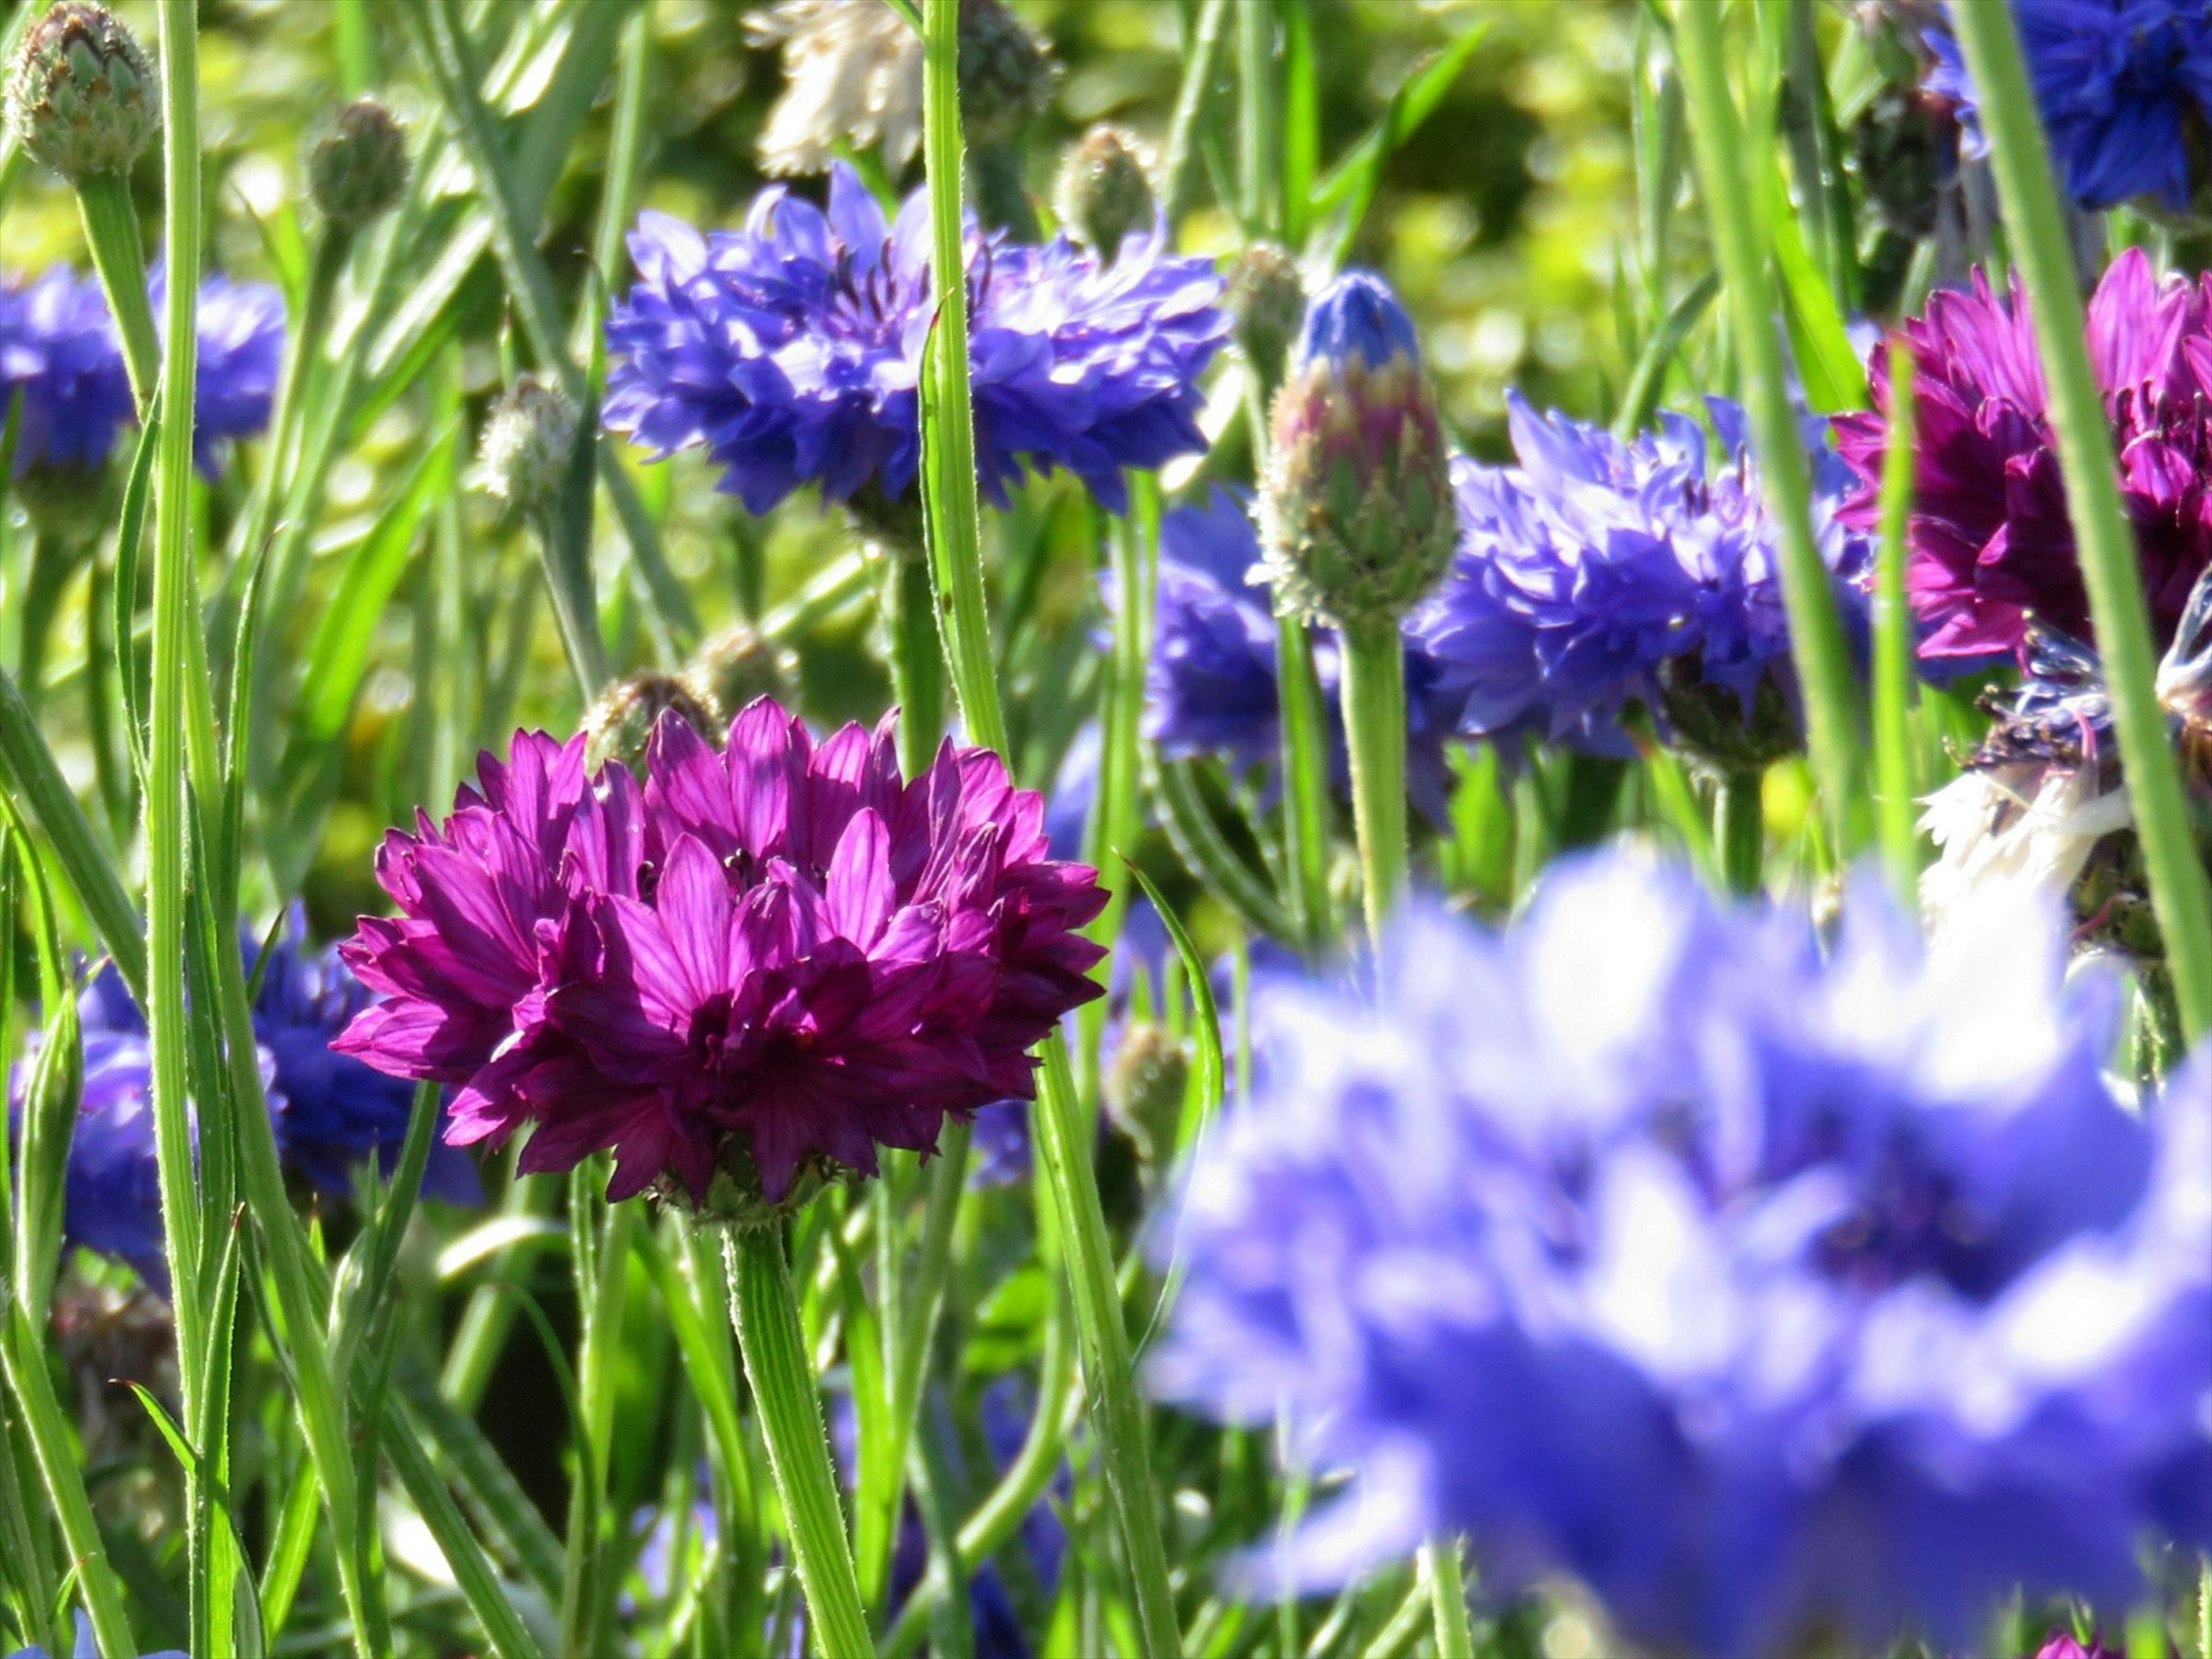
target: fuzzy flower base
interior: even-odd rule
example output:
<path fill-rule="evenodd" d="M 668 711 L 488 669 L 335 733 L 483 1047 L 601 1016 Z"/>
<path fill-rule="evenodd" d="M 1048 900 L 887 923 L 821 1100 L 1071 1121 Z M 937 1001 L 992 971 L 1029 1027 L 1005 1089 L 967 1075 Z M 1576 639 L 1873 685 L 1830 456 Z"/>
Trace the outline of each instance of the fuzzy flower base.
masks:
<path fill-rule="evenodd" d="M 1066 1011 L 1101 994 L 1087 975 L 1103 952 L 1075 932 L 1105 904 L 1093 870 L 1050 860 L 1038 795 L 1013 788 L 996 755 L 945 744 L 921 777 L 901 779 L 889 720 L 872 733 L 851 725 L 817 747 L 799 720 L 764 698 L 738 716 L 720 755 L 683 720 L 664 716 L 650 741 L 642 786 L 621 765 L 586 776 L 583 741 L 518 733 L 510 761 L 481 760 L 482 792 L 464 787 L 450 819 L 387 836 L 378 873 L 402 916 L 363 921 L 347 955 L 363 981 L 391 1000 L 362 1012 L 337 1044 L 386 1073 L 459 1084 L 450 1139 L 472 1144 L 535 1126 L 519 1166 L 528 1172 L 563 1171 L 604 1148 L 617 1156 L 611 1199 L 665 1182 L 702 1206 L 783 1200 L 817 1160 L 873 1174 L 878 1146 L 933 1151 L 944 1116 L 1035 1092 L 1032 1048 Z"/>
<path fill-rule="evenodd" d="M 1942 1652 L 1971 1650 L 2013 1587 L 2124 1607 L 2142 1591 L 2142 1540 L 2212 1541 L 2212 1449 L 2203 1420 L 2212 1378 L 2212 1073 L 2200 1059 L 2139 1111 L 2104 1079 L 2116 1000 L 2094 974 L 2067 981 L 2065 933 L 2035 907 L 1989 906 L 1929 951 L 1871 880 L 1854 891 L 1832 953 L 1800 916 L 1722 908 L 1686 874 L 1618 856 L 1556 866 L 1522 920 L 1501 937 L 1431 913 L 1406 916 L 1381 957 L 1379 996 L 1338 985 L 1278 981 L 1258 995 L 1254 1093 L 1201 1152 L 1160 1248 L 1189 1269 L 1153 1378 L 1160 1391 L 1229 1421 L 1286 1422 L 1309 1468 L 1352 1473 L 1336 1500 L 1261 1560 L 1279 1581 L 1340 1583 L 1440 1534 L 1466 1534 L 1493 1586 L 1570 1573 L 1596 1592 L 1628 1644 L 1720 1659 L 1803 1653 L 1825 1632 L 1843 1652 L 1881 1652 L 1910 1630 Z"/>

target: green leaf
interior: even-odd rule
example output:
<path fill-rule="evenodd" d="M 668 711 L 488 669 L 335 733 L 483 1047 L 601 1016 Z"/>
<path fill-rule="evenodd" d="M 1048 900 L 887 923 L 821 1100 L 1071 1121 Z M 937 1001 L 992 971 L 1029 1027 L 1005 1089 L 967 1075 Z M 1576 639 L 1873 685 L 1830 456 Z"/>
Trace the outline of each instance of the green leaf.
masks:
<path fill-rule="evenodd" d="M 1123 863 L 1164 922 L 1184 970 L 1193 1006 L 1194 1040 L 1199 1052 L 1194 1088 L 1177 1135 L 1177 1151 L 1188 1148 L 1202 1133 L 1223 1103 L 1225 1071 L 1218 1007 L 1207 968 L 1180 915 L 1170 906 L 1149 875 L 1125 856 Z"/>
<path fill-rule="evenodd" d="M 1865 373 L 1850 343 L 1844 318 L 1832 292 L 1806 247 L 1779 165 L 1768 168 L 1771 203 L 1767 226 L 1779 277 L 1784 318 L 1808 404 L 1815 413 L 1830 414 L 1868 408 L 1869 398 Z"/>
<path fill-rule="evenodd" d="M 1313 192 L 1312 204 L 1317 214 L 1335 215 L 1333 223 L 1324 222 L 1314 234 L 1324 240 L 1331 267 L 1341 264 L 1354 242 L 1380 185 L 1383 172 L 1398 150 L 1435 111 L 1487 33 L 1486 25 L 1472 27 L 1398 87 L 1380 120 L 1352 149 Z"/>

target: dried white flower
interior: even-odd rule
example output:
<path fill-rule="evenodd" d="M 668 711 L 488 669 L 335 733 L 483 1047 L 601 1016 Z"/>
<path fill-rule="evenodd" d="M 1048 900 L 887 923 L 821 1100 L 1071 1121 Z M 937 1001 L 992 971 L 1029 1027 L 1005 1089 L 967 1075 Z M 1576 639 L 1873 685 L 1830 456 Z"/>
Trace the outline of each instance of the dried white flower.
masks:
<path fill-rule="evenodd" d="M 921 143 L 922 110 L 922 48 L 918 36 L 884 0 L 778 0 L 776 4 L 747 20 L 748 34 L 758 46 L 780 42 L 787 88 L 772 111 L 758 146 L 763 166 L 771 175 L 793 176 L 826 171 L 841 139 L 860 149 L 880 146 L 886 166 L 895 172 L 912 158 Z"/>

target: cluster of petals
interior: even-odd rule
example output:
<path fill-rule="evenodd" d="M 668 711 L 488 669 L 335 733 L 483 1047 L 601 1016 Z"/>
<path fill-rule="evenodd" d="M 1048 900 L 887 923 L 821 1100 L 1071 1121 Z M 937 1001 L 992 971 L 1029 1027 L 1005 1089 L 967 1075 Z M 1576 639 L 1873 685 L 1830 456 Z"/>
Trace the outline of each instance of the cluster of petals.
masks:
<path fill-rule="evenodd" d="M 1906 568 L 1907 592 L 1923 629 L 1923 656 L 1978 657 L 2020 648 L 2031 620 L 2079 640 L 2094 640 L 2033 321 L 2017 286 L 1999 296 L 1978 270 L 1968 289 L 1938 291 L 1904 331 L 1915 362 L 1915 483 Z M 2141 250 L 2129 250 L 2109 267 L 2087 305 L 2091 362 L 2105 398 L 2147 600 L 2160 643 L 2171 638 L 2195 580 L 2212 562 L 2212 280 L 2159 279 Z M 1875 357 L 1876 410 L 1837 417 L 1837 447 L 1861 480 L 1844 513 L 1850 523 L 1870 529 L 1877 519 L 1880 471 L 1889 441 L 1886 350 Z"/>
<path fill-rule="evenodd" d="M 654 728 L 642 784 L 619 764 L 587 775 L 582 740 L 518 733 L 507 762 L 481 759 L 481 790 L 464 787 L 451 817 L 387 836 L 378 874 L 401 915 L 364 920 L 346 952 L 360 978 L 386 1000 L 363 1009 L 337 1045 L 392 1074 L 456 1084 L 450 1139 L 473 1144 L 534 1125 L 520 1167 L 551 1172 L 611 1148 L 617 1199 L 664 1182 L 706 1204 L 718 1170 L 775 1202 L 813 1159 L 873 1173 L 878 1145 L 930 1152 L 945 1115 L 1035 1093 L 1033 1046 L 1099 987 L 1087 976 L 1103 952 L 1076 931 L 1104 906 L 1094 871 L 1050 859 L 1039 796 L 1014 787 L 996 755 L 945 744 L 925 774 L 902 779 L 889 720 L 872 732 L 851 725 L 817 745 L 798 720 L 764 697 L 738 716 L 721 753 L 673 714 Z"/>
<path fill-rule="evenodd" d="M 920 460 L 918 382 L 933 318 L 930 216 L 926 193 L 911 194 L 892 222 L 850 166 L 832 167 L 825 211 L 777 185 L 755 199 L 742 231 L 705 234 L 661 213 L 643 214 L 629 245 L 639 280 L 610 316 L 606 426 L 659 454 L 703 446 L 724 470 L 722 486 L 761 514 L 810 482 L 839 502 L 870 489 L 895 501 L 913 488 Z M 967 240 L 971 376 L 979 481 L 997 501 L 1029 471 L 1066 468 L 1113 511 L 1127 505 L 1121 472 L 1204 451 L 1197 381 L 1228 333 L 1212 263 L 1172 254 L 1158 232 L 1133 235 L 1107 264 L 1063 237 L 1046 245 L 1018 244 L 970 228 Z"/>
<path fill-rule="evenodd" d="M 105 465 L 136 412 L 119 337 L 99 280 L 58 264 L 28 284 L 0 286 L 0 393 L 21 399 L 17 468 L 94 469 Z M 195 453 L 203 471 L 214 475 L 225 442 L 261 431 L 270 416 L 283 351 L 285 320 L 282 295 L 270 284 L 236 283 L 217 275 L 203 284 L 198 302 Z M 159 318 L 163 276 L 157 269 L 151 287 Z"/>
<path fill-rule="evenodd" d="M 1662 414 L 1658 428 L 1626 443 L 1601 428 L 1535 410 L 1512 392 L 1508 413 L 1517 464 L 1505 467 L 1455 463 L 1462 542 L 1444 584 L 1408 621 L 1408 633 L 1440 667 L 1439 693 L 1456 700 L 1460 729 L 1480 736 L 1522 732 L 1595 752 L 1627 752 L 1616 716 L 1631 702 L 1661 709 L 1662 667 L 1693 664 L 1698 678 L 1734 694 L 1747 716 L 1770 671 L 1787 671 L 1789 645 L 1772 522 L 1736 404 L 1715 397 L 1707 403 L 1723 459 L 1716 464 L 1705 429 L 1680 414 Z M 1871 565 L 1870 544 L 1836 515 L 1850 477 L 1815 433 L 1808 441 L 1819 544 L 1850 617 L 1863 616 L 1860 583 Z"/>
<path fill-rule="evenodd" d="M 1162 1392 L 1226 1420 L 1288 1423 L 1308 1468 L 1350 1476 L 1334 1500 L 1255 1566 L 1279 1581 L 1338 1583 L 1441 1534 L 1465 1533 L 1495 1584 L 1567 1573 L 1592 1589 L 1626 1642 L 1718 1658 L 1796 1652 L 1819 1631 L 1875 1652 L 1907 1629 L 1965 1652 L 2013 1588 L 2124 1610 L 2140 1591 L 2142 1540 L 2212 1541 L 2212 1448 L 2203 1419 L 2212 1376 L 2212 1062 L 2202 1058 L 2139 1111 L 2101 1073 L 2115 1025 L 2112 985 L 2066 969 L 2066 935 L 2041 908 L 1991 904 L 1928 946 L 1872 880 L 1853 889 L 1832 952 L 1802 916 L 1723 908 L 1686 873 L 1615 853 L 1555 866 L 1524 916 L 1503 935 L 1416 909 L 1379 957 L 1379 986 L 1282 979 L 1258 994 L 1254 1092 L 1199 1155 L 1159 1246 L 1188 1271 L 1152 1380 Z"/>

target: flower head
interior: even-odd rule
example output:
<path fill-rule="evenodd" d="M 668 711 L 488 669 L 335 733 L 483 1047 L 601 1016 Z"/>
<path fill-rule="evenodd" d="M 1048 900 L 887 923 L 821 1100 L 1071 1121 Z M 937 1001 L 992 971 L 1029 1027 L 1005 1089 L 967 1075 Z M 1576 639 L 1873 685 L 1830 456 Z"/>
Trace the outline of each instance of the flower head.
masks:
<path fill-rule="evenodd" d="M 0 393 L 22 398 L 18 473 L 40 468 L 94 470 L 105 465 L 136 411 L 118 338 L 99 280 L 56 265 L 30 284 L 0 289 Z M 224 442 L 262 430 L 270 418 L 283 349 L 285 319 L 281 295 L 272 285 L 236 283 L 217 275 L 203 284 L 198 313 L 199 362 L 196 392 L 195 457 L 210 477 L 217 471 Z M 158 305 L 164 279 L 157 268 L 149 286 Z"/>
<path fill-rule="evenodd" d="M 1462 729 L 1486 735 L 1521 730 L 1598 752 L 1626 752 L 1616 718 L 1627 702 L 1641 702 L 1703 748 L 1738 743 L 1766 756 L 1794 742 L 1796 722 L 1774 532 L 1737 406 L 1717 398 L 1709 404 L 1724 458 L 1716 464 L 1705 431 L 1682 415 L 1662 414 L 1657 431 L 1624 443 L 1601 428 L 1535 410 L 1509 393 L 1510 421 L 1518 465 L 1505 468 L 1455 464 L 1461 544 L 1446 583 L 1408 623 L 1462 702 Z M 1819 543 L 1848 615 L 1864 616 L 1858 581 L 1870 564 L 1869 545 L 1834 516 L 1850 475 L 1815 437 L 1811 446 Z"/>
<path fill-rule="evenodd" d="M 151 1052 L 143 1033 L 87 1029 L 83 1031 L 84 1085 L 64 1177 L 64 1242 L 125 1262 L 166 1296 L 168 1284 L 151 1100 Z"/>
<path fill-rule="evenodd" d="M 1379 994 L 1296 980 L 1263 987 L 1256 1010 L 1255 1093 L 1198 1155 L 1173 1226 L 1159 1240 L 1189 1271 L 1154 1381 L 1164 1393 L 1234 1421 L 1286 1419 L 1316 1469 L 1352 1471 L 1343 1494 L 1288 1542 L 1273 1571 L 1304 1583 L 1339 1581 L 1440 1532 L 1464 1532 L 1502 1582 L 1566 1571 L 1590 1585 L 1629 1640 L 1719 1656 L 1781 1653 L 1824 1627 L 1864 1651 L 1915 1626 L 1941 1644 L 1968 1638 L 2013 1585 L 2130 1604 L 2142 1534 L 2212 1537 L 2201 1410 L 2212 1370 L 2212 1215 L 2202 1182 L 2212 1142 L 2212 1075 L 2199 1067 L 2142 1115 L 2118 1101 L 2101 1074 L 2116 1000 L 2096 975 L 2065 980 L 2065 934 L 2034 908 L 1991 907 L 1950 943 L 1927 949 L 1871 881 L 1853 890 L 1832 955 L 1802 919 L 1722 908 L 1686 874 L 1617 854 L 1556 866 L 1523 918 L 1501 937 L 1434 914 L 1409 914 L 1382 954 Z"/>
<path fill-rule="evenodd" d="M 1222 756 L 1240 769 L 1274 764 L 1279 757 L 1279 702 L 1275 620 L 1266 599 L 1267 571 L 1249 510 L 1235 495 L 1218 489 L 1205 505 L 1179 507 L 1165 515 L 1161 526 L 1154 648 L 1147 668 L 1144 731 L 1166 757 Z M 1408 714 L 1407 787 L 1412 798 L 1435 823 L 1445 819 L 1445 742 L 1451 735 L 1457 712 L 1442 667 L 1409 633 L 1405 661 Z M 1316 672 L 1330 708 L 1333 763 L 1341 775 L 1346 754 L 1337 696 L 1341 664 L 1334 634 L 1324 629 L 1314 639 Z"/>
<path fill-rule="evenodd" d="M 353 100 L 337 112 L 308 152 L 307 166 L 309 195 L 327 221 L 346 230 L 356 229 L 395 207 L 405 192 L 410 173 L 405 131 L 388 108 L 376 99 L 366 97 Z"/>
<path fill-rule="evenodd" d="M 1100 994 L 1087 975 L 1103 952 L 1074 932 L 1104 905 L 1092 871 L 1048 858 L 1039 797 L 1013 788 L 995 755 L 946 745 L 921 777 L 901 778 L 888 722 L 873 733 L 852 726 L 817 746 L 798 720 L 764 698 L 739 715 L 719 755 L 684 720 L 665 717 L 654 732 L 641 787 L 620 766 L 586 777 L 582 743 L 519 735 L 510 764 L 483 762 L 483 792 L 464 790 L 451 819 L 388 836 L 379 872 L 402 917 L 365 920 L 348 953 L 362 979 L 392 1000 L 358 1018 L 338 1046 L 394 1074 L 460 1082 L 451 1139 L 471 1143 L 536 1126 L 520 1167 L 557 1171 L 605 1147 L 617 1153 L 616 1198 L 665 1180 L 702 1205 L 719 1184 L 731 1203 L 784 1200 L 803 1170 L 832 1164 L 872 1174 L 878 1145 L 930 1151 L 944 1115 L 1035 1091 L 1030 1049 L 1067 1010 Z"/>
<path fill-rule="evenodd" d="M 860 151 L 879 147 L 885 166 L 895 173 L 913 158 L 921 136 L 922 52 L 921 38 L 894 9 L 872 0 L 778 0 L 745 20 L 749 39 L 757 45 L 781 44 L 786 84 L 758 143 L 762 165 L 771 175 L 791 176 L 822 172 L 829 167 L 842 140 Z"/>
<path fill-rule="evenodd" d="M 7 83 L 6 100 L 9 124 L 31 155 L 72 182 L 126 173 L 161 130 L 161 105 L 154 69 L 133 33 L 104 6 L 88 0 L 58 0 L 25 32 Z"/>
<path fill-rule="evenodd" d="M 479 471 L 485 488 L 526 515 L 543 515 L 558 501 L 573 464 L 579 416 L 575 404 L 556 382 L 525 373 L 495 401 L 488 413 L 479 441 Z"/>
<path fill-rule="evenodd" d="M 2185 208 L 2191 199 L 2191 136 L 2212 120 L 2212 15 L 2198 0 L 2012 0 L 2014 15 L 2042 121 L 2069 194 L 2084 208 L 2104 209 L 2136 197 L 2148 197 L 2170 210 Z M 1975 154 L 1987 148 L 1979 129 L 1978 97 L 1956 39 L 1947 27 L 1936 27 L 1925 34 L 1936 58 L 1929 88 L 1956 100 Z"/>
<path fill-rule="evenodd" d="M 2031 319 L 2017 288 L 2000 297 L 1978 271 L 1968 291 L 1938 291 L 1905 331 L 1915 359 L 1916 474 L 1906 572 L 1908 595 L 1924 629 L 1923 655 L 1972 657 L 2017 649 L 2031 619 L 2082 641 L 2094 638 Z M 2147 599 L 2160 643 L 2170 637 L 2193 582 L 2212 560 L 2212 288 L 2177 277 L 2160 283 L 2141 250 L 2129 250 L 2107 269 L 2088 305 L 2090 357 L 2106 399 Z M 1861 481 L 1844 514 L 1852 526 L 1871 529 L 1878 514 L 1879 477 L 1888 440 L 1887 375 L 1876 364 L 1876 410 L 1836 417 L 1837 447 Z"/>
<path fill-rule="evenodd" d="M 640 279 L 608 322 L 613 365 L 605 415 L 608 427 L 664 455 L 696 444 L 724 467 L 723 486 L 761 514 L 808 482 L 837 502 L 870 489 L 895 501 L 912 488 L 919 465 L 917 381 L 932 313 L 927 199 L 917 191 L 890 222 L 856 173 L 842 162 L 831 170 L 826 212 L 776 186 L 756 199 L 742 231 L 702 234 L 663 214 L 643 215 L 629 242 Z M 971 231 L 968 242 L 971 368 L 980 482 L 997 502 L 1029 471 L 1066 467 L 1112 510 L 1124 507 L 1123 468 L 1149 468 L 1203 448 L 1196 382 L 1228 329 L 1210 263 L 1171 254 L 1156 239 L 1137 241 L 1109 264 L 1066 240 L 1032 246 Z"/>
<path fill-rule="evenodd" d="M 1261 497 L 1262 538 L 1278 600 L 1297 611 L 1355 629 L 1392 623 L 1431 588 L 1450 560 L 1455 537 L 1446 450 L 1433 387 L 1424 368 L 1412 320 L 1385 281 L 1370 272 L 1352 270 L 1340 276 L 1312 300 L 1273 410 L 1269 471 Z"/>
<path fill-rule="evenodd" d="M 1127 129 L 1102 122 L 1091 127 L 1064 156 L 1055 190 L 1055 210 L 1060 219 L 1087 246 L 1109 260 L 1117 254 L 1125 238 L 1153 222 L 1158 211 L 1151 180 L 1151 162 L 1144 143 Z"/>

